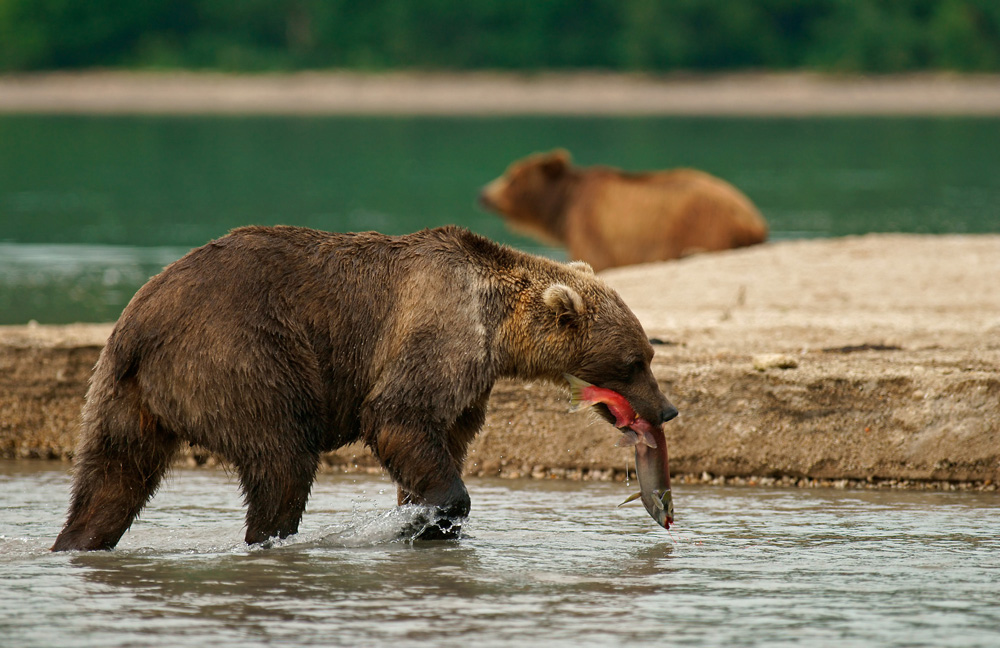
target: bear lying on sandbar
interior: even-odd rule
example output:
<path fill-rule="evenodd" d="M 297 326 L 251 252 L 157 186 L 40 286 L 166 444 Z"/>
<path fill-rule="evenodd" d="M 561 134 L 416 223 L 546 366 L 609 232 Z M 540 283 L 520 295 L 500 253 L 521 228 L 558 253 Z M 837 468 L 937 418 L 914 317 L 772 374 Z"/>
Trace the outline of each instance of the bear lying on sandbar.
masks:
<path fill-rule="evenodd" d="M 725 250 L 760 243 L 766 240 L 769 228 L 760 213 L 748 198 L 729 183 L 701 171 L 686 169 L 640 173 L 627 173 L 608 167 L 575 168 L 571 165 L 569 152 L 558 150 L 550 153 L 534 155 L 511 164 L 504 175 L 487 185 L 480 193 L 480 202 L 503 216 L 512 228 L 567 248 L 571 258 L 585 261 L 598 271 L 611 267 L 679 258 L 697 252 Z"/>
<path fill-rule="evenodd" d="M 448 227 L 395 237 L 372 233 L 336 234 L 295 227 L 245 227 L 188 253 L 142 287 L 124 310 L 97 362 L 85 405 L 69 516 L 52 550 L 112 549 L 151 497 L 181 442 L 202 445 L 235 466 L 247 506 L 247 544 L 296 533 L 322 452 L 362 439 L 398 485 L 398 502 L 426 505 L 429 519 L 414 535 L 428 539 L 457 537 L 471 502 L 460 475 L 468 445 L 481 427 L 493 383 L 500 377 L 562 381 L 565 372 L 623 395 L 639 417 L 658 426 L 678 413 L 659 390 L 649 366 L 654 353 L 637 319 L 617 295 L 584 264 L 565 265 L 509 249 L 460 228 Z"/>

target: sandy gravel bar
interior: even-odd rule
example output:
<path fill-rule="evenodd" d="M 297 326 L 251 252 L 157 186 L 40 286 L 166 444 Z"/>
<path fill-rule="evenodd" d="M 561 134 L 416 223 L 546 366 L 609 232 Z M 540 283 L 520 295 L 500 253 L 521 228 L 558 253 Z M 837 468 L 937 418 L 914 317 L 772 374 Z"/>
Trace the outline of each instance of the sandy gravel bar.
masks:
<path fill-rule="evenodd" d="M 763 483 L 947 485 L 951 483 L 992 491 L 1000 481 L 1000 235 L 954 236 L 870 235 L 838 239 L 777 242 L 747 249 L 610 271 L 603 274 L 637 314 L 651 336 L 659 339 L 653 372 L 682 415 L 666 427 L 673 473 L 681 480 L 707 481 L 725 479 Z M 112 325 L 37 326 L 0 327 L 0 456 L 10 458 L 70 458 L 88 376 Z M 466 472 L 483 475 L 623 479 L 632 452 L 613 446 L 618 436 L 610 426 L 587 413 L 567 414 L 568 394 L 563 387 L 502 381 L 494 390 L 488 422 L 471 450 Z M 325 467 L 334 470 L 372 470 L 373 462 L 364 448 L 350 447 L 325 457 Z M 182 459 L 191 463 L 214 462 L 195 448 Z"/>
<path fill-rule="evenodd" d="M 92 71 L 0 76 L 0 112 L 131 114 L 331 114 L 487 115 L 508 114 L 583 115 L 723 115 L 756 116 L 839 115 L 1000 115 L 1000 75 L 964 75 L 924 74 L 879 77 L 827 76 L 807 73 L 656 76 L 588 73 L 518 75 L 495 73 L 410 73 L 360 74 L 344 72 L 308 72 L 292 74 L 237 75 L 181 72 L 171 73 Z"/>

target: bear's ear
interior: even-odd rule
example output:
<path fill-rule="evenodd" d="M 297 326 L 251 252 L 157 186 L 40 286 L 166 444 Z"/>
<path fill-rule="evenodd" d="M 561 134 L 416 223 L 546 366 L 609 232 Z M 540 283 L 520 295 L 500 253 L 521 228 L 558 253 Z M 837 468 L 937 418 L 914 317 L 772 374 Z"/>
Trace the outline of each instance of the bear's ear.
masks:
<path fill-rule="evenodd" d="M 575 323 L 585 314 L 585 307 L 583 299 L 577 291 L 567 285 L 559 283 L 554 283 L 543 292 L 543 300 L 546 306 L 552 311 L 560 325 L 570 325 Z"/>
<path fill-rule="evenodd" d="M 562 148 L 558 148 L 551 151 L 549 155 L 551 159 L 556 159 L 561 161 L 565 166 L 569 166 L 572 160 L 571 153 L 567 150 Z"/>
<path fill-rule="evenodd" d="M 576 261 L 572 261 L 567 264 L 572 269 L 591 275 L 595 275 L 593 268 L 587 262 L 578 260 Z"/>
<path fill-rule="evenodd" d="M 569 167 L 571 159 L 569 152 L 562 149 L 557 149 L 548 155 L 542 162 L 542 169 L 546 176 L 553 179 L 561 177 Z"/>

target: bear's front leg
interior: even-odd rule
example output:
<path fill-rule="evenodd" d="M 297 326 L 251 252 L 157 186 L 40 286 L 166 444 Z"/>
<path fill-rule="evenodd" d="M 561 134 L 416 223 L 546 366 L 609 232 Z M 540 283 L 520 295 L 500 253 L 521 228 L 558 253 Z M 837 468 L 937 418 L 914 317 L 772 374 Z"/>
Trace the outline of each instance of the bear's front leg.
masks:
<path fill-rule="evenodd" d="M 399 486 L 397 500 L 400 506 L 412 504 L 430 507 L 432 510 L 425 514 L 421 513 L 401 530 L 400 537 L 424 540 L 456 539 L 460 537 L 462 525 L 470 510 L 471 502 L 464 484 L 461 479 L 455 479 L 443 497 L 437 498 L 441 503 L 436 503 L 415 495 Z"/>
<path fill-rule="evenodd" d="M 398 501 L 400 505 L 411 504 L 426 506 L 431 510 L 419 515 L 401 531 L 401 537 L 424 540 L 453 539 L 460 537 L 462 523 L 470 511 L 471 501 L 461 477 L 460 467 L 448 448 L 446 442 L 434 433 L 396 424 L 386 424 L 381 427 L 372 447 L 376 455 L 398 486 Z"/>

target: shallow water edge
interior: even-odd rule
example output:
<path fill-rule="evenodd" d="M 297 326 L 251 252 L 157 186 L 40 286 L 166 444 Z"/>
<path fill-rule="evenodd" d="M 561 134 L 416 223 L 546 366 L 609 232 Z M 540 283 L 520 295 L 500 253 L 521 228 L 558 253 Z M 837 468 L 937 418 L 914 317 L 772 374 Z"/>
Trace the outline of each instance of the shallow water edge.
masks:
<path fill-rule="evenodd" d="M 669 533 L 658 528 L 639 507 L 616 508 L 630 487 L 617 483 L 469 478 L 473 509 L 460 542 L 393 543 L 394 489 L 385 478 L 366 475 L 319 475 L 299 535 L 266 549 L 241 544 L 243 512 L 235 479 L 220 470 L 175 470 L 114 552 L 52 554 L 47 551 L 65 515 L 69 472 L 47 462 L 0 462 L 0 627 L 11 646 L 173 646 L 359 645 L 516 646 L 662 646 L 665 636 L 678 645 L 785 646 L 994 646 L 1000 637 L 995 585 L 1000 569 L 998 500 L 991 494 L 769 489 L 677 485 L 677 524 Z"/>

